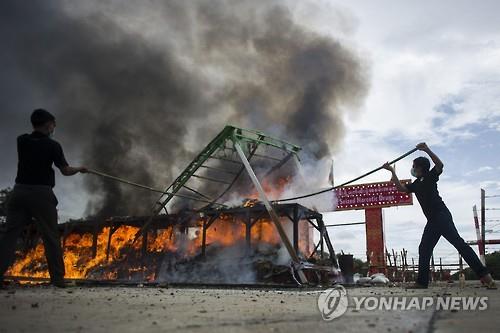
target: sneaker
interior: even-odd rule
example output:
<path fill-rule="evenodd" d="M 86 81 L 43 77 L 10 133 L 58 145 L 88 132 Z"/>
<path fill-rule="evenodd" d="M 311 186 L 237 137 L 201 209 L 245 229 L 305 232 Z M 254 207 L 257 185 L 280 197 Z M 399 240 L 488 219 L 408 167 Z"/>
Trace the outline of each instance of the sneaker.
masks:
<path fill-rule="evenodd" d="M 408 286 L 404 289 L 427 289 L 428 287 L 429 286 L 425 286 L 418 283 L 414 283 L 414 284 Z"/>
<path fill-rule="evenodd" d="M 497 289 L 497 288 L 496 284 L 491 275 L 492 274 L 488 274 L 479 279 L 481 283 L 481 284 L 488 289 Z"/>

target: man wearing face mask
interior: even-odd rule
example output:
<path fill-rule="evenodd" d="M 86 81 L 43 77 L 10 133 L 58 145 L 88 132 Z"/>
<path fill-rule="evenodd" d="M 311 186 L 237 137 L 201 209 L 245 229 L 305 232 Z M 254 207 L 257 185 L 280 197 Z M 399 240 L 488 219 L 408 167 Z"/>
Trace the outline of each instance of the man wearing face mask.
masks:
<path fill-rule="evenodd" d="M 47 111 L 42 109 L 36 109 L 31 116 L 33 130 L 32 134 L 23 134 L 17 138 L 18 164 L 16 183 L 8 201 L 7 212 L 6 231 L 0 241 L 0 286 L 3 285 L 3 278 L 4 274 L 13 261 L 17 239 L 25 227 L 34 219 L 38 229 L 42 236 L 52 285 L 59 287 L 64 287 L 64 276 L 65 272 L 59 234 L 57 226 L 57 211 L 56 207 L 58 202 L 52 190 L 55 185 L 55 180 L 53 164 L 66 176 L 74 175 L 80 172 L 84 173 L 88 170 L 83 167 L 73 167 L 69 166 L 64 156 L 61 145 L 51 138 L 54 132 L 56 125 L 55 117 Z"/>
<path fill-rule="evenodd" d="M 458 251 L 473 271 L 477 274 L 480 279 L 482 284 L 489 288 L 496 288 L 495 283 L 487 269 L 481 262 L 476 254 L 472 249 L 460 236 L 455 226 L 450 212 L 440 196 L 436 185 L 443 170 L 443 164 L 437 155 L 433 153 L 429 147 L 424 143 L 419 143 L 416 147 L 427 154 L 435 164 L 431 170 L 429 158 L 423 157 L 419 157 L 414 160 L 411 175 L 417 179 L 409 184 L 402 184 L 399 180 L 393 167 L 386 163 L 382 166 L 391 172 L 392 176 L 391 180 L 400 192 L 410 193 L 414 192 L 427 219 L 427 223 L 424 230 L 419 247 L 419 262 L 418 277 L 416 283 L 410 288 L 414 289 L 427 288 L 429 283 L 429 265 L 433 250 L 439 239 L 442 236 L 450 242 Z"/>

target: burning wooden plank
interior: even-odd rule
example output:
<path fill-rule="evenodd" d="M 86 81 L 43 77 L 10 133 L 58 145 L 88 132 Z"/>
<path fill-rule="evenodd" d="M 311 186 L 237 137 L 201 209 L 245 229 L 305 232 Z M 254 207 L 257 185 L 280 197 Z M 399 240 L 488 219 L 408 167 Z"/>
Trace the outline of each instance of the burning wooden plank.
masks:
<path fill-rule="evenodd" d="M 167 268 L 177 274 L 176 282 L 230 283 L 230 279 L 217 280 L 217 275 L 193 280 L 193 272 L 204 272 L 208 260 L 213 259 L 211 269 L 226 267 L 219 262 L 217 266 L 219 256 L 224 256 L 228 251 L 233 253 L 230 275 L 233 283 L 278 283 L 293 283 L 293 276 L 286 258 L 282 261 L 284 255 L 280 239 L 262 204 L 255 202 L 255 206 L 247 207 L 241 206 L 228 209 L 208 209 L 202 214 L 193 211 L 177 215 L 162 215 L 155 217 L 147 230 L 147 241 L 140 243 L 132 242 L 136 233 L 148 219 L 148 217 L 115 217 L 103 221 L 95 220 L 72 221 L 60 225 L 60 230 L 63 235 L 64 245 L 64 259 L 68 278 L 81 279 L 132 281 L 157 281 L 168 280 L 169 274 L 164 275 Z M 311 227 L 317 228 L 319 223 L 313 222 L 321 220 L 321 214 L 296 204 L 276 205 L 276 211 L 294 241 L 293 245 L 304 261 L 311 255 L 320 258 L 318 254 L 313 253 Z M 34 241 L 35 246 L 26 251 L 19 249 L 16 262 L 9 271 L 7 275 L 36 277 L 41 278 L 48 277 L 48 273 L 41 241 Z M 254 278 L 245 280 L 236 267 L 245 267 Z M 330 269 L 335 261 L 333 253 Z M 277 278 L 283 273 L 285 277 Z M 293 216 L 300 217 L 294 220 Z"/>

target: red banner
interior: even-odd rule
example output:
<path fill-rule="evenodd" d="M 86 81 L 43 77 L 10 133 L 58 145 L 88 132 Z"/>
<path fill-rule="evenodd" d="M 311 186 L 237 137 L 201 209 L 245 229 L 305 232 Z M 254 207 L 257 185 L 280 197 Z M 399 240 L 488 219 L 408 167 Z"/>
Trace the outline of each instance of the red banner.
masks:
<path fill-rule="evenodd" d="M 336 190 L 335 193 L 337 200 L 337 205 L 336 210 L 354 210 L 361 209 L 407 205 L 413 205 L 413 197 L 411 193 L 408 194 L 398 191 L 392 182 L 379 182 L 377 183 L 372 183 L 347 186 Z M 405 184 L 411 182 L 411 180 L 402 180 L 401 182 Z"/>

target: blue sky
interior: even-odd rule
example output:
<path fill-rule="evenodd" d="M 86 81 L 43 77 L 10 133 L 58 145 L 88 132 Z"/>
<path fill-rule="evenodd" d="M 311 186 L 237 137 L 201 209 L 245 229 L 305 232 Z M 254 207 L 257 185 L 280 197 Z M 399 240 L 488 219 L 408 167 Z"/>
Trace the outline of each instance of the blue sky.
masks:
<path fill-rule="evenodd" d="M 354 116 L 347 119 L 348 131 L 341 150 L 334 155 L 336 162 L 336 178 L 340 181 L 348 179 L 410 149 L 419 141 L 426 141 L 445 163 L 445 170 L 439 185 L 442 197 L 451 210 L 459 231 L 466 240 L 475 240 L 471 206 L 478 204 L 481 186 L 490 194 L 500 192 L 500 22 L 496 16 L 500 9 L 498 2 L 442 1 L 438 2 L 382 1 L 373 2 L 363 1 L 314 1 L 317 6 L 330 6 L 332 12 L 324 11 L 319 19 L 313 15 L 311 9 L 304 10 L 307 22 L 318 29 L 349 41 L 358 52 L 370 60 L 371 68 L 371 88 L 363 107 Z M 398 250 L 405 248 L 416 258 L 418 245 L 425 220 L 417 204 L 413 206 L 385 209 L 386 247 Z M 365 252 L 364 226 L 335 228 L 330 233 L 337 248 L 363 258 Z M 327 213 L 329 223 L 339 223 L 364 220 L 361 212 L 338 213 Z M 458 257 L 456 251 L 442 238 L 435 251 L 435 256 L 454 262 Z M 356 23 L 342 29 L 329 23 L 335 16 L 353 18 Z M 397 169 L 401 178 L 409 177 L 411 158 L 397 164 Z M 373 181 L 387 180 L 389 176 L 382 171 L 366 180 Z M 488 205 L 500 207 L 500 200 L 488 199 Z M 496 211 L 487 211 L 487 218 L 500 216 Z M 500 232 L 487 237 L 500 238 Z M 493 246 L 489 250 L 499 249 Z"/>

